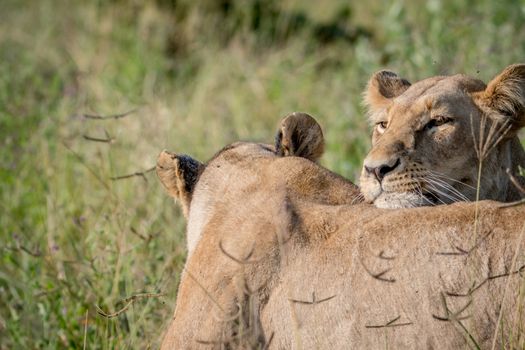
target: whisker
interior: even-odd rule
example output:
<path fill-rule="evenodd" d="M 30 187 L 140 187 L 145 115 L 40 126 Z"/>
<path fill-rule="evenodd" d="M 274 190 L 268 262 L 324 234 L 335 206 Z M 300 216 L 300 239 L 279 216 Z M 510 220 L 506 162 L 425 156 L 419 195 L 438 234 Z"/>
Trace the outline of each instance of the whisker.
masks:
<path fill-rule="evenodd" d="M 413 205 L 413 207 L 415 207 L 423 205 L 428 205 L 432 206 L 435 204 L 427 198 L 423 193 L 421 188 L 419 184 L 417 184 L 415 188 L 414 187 L 415 193 L 419 198 L 419 199 L 423 201 L 424 202 L 418 202 L 417 205 Z"/>
<path fill-rule="evenodd" d="M 419 184 L 419 183 L 420 182 L 416 183 L 415 190 L 417 195 L 421 198 L 425 198 L 422 192 L 421 188 Z"/>
<path fill-rule="evenodd" d="M 469 198 L 468 198 L 460 192 L 448 184 L 443 182 L 441 183 L 437 181 L 434 178 L 432 185 L 437 186 L 438 186 L 442 189 L 449 192 L 450 195 L 453 195 L 462 201 L 470 202 Z"/>
<path fill-rule="evenodd" d="M 477 188 L 464 182 L 453 178 L 449 176 L 442 173 L 438 172 L 434 170 L 427 170 L 430 174 L 436 176 L 436 177 L 440 177 L 445 179 L 451 181 L 461 184 L 474 190 Z"/>
<path fill-rule="evenodd" d="M 444 192 L 435 186 L 439 186 L 440 184 L 436 182 L 433 180 L 429 181 L 427 181 L 427 184 L 431 189 L 440 194 L 444 197 L 450 200 L 454 203 L 462 200 L 462 198 L 455 193 L 454 192 L 450 193 Z M 445 187 L 446 186 L 440 185 L 445 190 L 449 189 Z"/>
<path fill-rule="evenodd" d="M 427 177 L 432 180 L 435 185 L 438 185 L 446 190 L 448 190 L 455 194 L 457 196 L 464 201 L 469 201 L 471 200 L 467 197 L 457 189 L 453 187 L 453 186 L 438 178 L 435 178 L 431 176 Z"/>
<path fill-rule="evenodd" d="M 430 184 L 427 178 L 417 178 L 418 182 L 417 181 L 417 186 L 419 189 L 419 191 L 424 198 L 428 201 L 434 205 L 436 204 L 434 203 L 433 203 L 427 198 L 423 194 L 421 183 Z M 436 194 L 436 193 L 430 190 L 427 191 L 432 194 L 433 194 L 436 199 L 443 204 L 447 204 L 440 198 Z M 446 197 L 448 195 L 444 194 L 442 194 Z"/>
<path fill-rule="evenodd" d="M 421 198 L 422 198 L 426 201 L 432 206 L 434 206 L 437 204 L 435 203 L 426 197 L 423 193 L 420 183 L 418 182 L 416 189 Z M 446 204 L 438 197 L 434 197 L 443 204 Z"/>
<path fill-rule="evenodd" d="M 365 198 L 364 197 L 364 196 L 360 191 L 352 200 L 350 204 L 354 204 L 358 203 L 363 202 Z"/>
<path fill-rule="evenodd" d="M 430 173 L 425 178 L 430 179 L 435 182 L 440 184 L 441 185 L 463 197 L 467 198 L 464 194 L 446 181 L 444 181 L 448 178 L 444 177 L 440 177 L 434 174 Z"/>
<path fill-rule="evenodd" d="M 447 193 L 440 190 L 433 186 L 429 186 L 431 191 L 438 194 L 439 194 L 443 197 L 448 200 L 450 200 L 450 203 L 454 203 L 459 201 L 458 198 L 454 197 Z M 439 197 L 438 198 L 439 200 Z"/>
<path fill-rule="evenodd" d="M 451 185 L 441 180 L 435 179 L 433 180 L 436 181 L 440 182 L 441 186 L 449 190 L 454 193 L 464 201 L 469 202 L 470 202 L 470 200 L 467 196 L 457 189 L 455 188 Z"/>

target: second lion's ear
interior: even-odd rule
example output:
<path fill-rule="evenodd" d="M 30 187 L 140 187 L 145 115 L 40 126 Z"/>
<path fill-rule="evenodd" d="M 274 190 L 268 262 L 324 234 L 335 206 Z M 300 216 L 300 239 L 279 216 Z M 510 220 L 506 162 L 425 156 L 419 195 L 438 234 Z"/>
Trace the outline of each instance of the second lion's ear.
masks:
<path fill-rule="evenodd" d="M 518 130 L 525 127 L 525 64 L 515 64 L 506 68 L 490 82 L 485 90 L 481 95 L 480 102 L 491 110 L 492 117 L 501 122 L 506 122 L 509 128 L 507 137 L 515 136 Z"/>
<path fill-rule="evenodd" d="M 194 189 L 200 174 L 205 166 L 198 161 L 186 155 L 179 155 L 165 151 L 162 151 L 157 159 L 156 172 L 159 178 L 169 195 L 180 201 L 185 217 L 187 218 Z"/>
<path fill-rule="evenodd" d="M 371 114 L 384 108 L 390 103 L 392 99 L 400 95 L 408 89 L 411 85 L 407 80 L 400 77 L 395 73 L 387 70 L 381 70 L 383 71 L 376 72 L 370 79 L 364 94 L 364 101 L 370 113 Z"/>
<path fill-rule="evenodd" d="M 280 156 L 294 156 L 306 158 L 315 162 L 321 157 L 324 151 L 324 138 L 321 127 L 313 117 L 305 113 L 294 112 L 283 119 L 281 123 L 275 139 L 275 147 L 276 153 Z"/>

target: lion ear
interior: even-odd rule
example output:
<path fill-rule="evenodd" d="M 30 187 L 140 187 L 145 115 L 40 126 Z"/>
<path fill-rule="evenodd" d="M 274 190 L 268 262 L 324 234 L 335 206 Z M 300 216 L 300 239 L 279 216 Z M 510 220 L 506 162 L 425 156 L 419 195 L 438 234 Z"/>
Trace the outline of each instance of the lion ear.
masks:
<path fill-rule="evenodd" d="M 371 115 L 372 114 L 388 106 L 392 99 L 400 95 L 410 87 L 410 82 L 400 77 L 395 73 L 387 70 L 383 70 L 375 73 L 370 79 L 364 94 L 364 101 Z"/>
<path fill-rule="evenodd" d="M 514 135 L 521 128 L 525 126 L 525 64 L 514 64 L 505 69 L 488 84 L 486 89 L 482 94 L 482 103 L 496 113 L 496 118 L 504 122 L 510 122 L 510 136 Z"/>
<path fill-rule="evenodd" d="M 322 130 L 320 126 L 314 118 L 305 113 L 294 112 L 283 119 L 281 123 L 275 139 L 275 149 L 278 156 L 294 156 L 306 158 L 315 162 L 321 157 L 324 151 L 324 138 Z"/>
<path fill-rule="evenodd" d="M 162 151 L 157 159 L 156 172 L 159 178 L 169 195 L 179 200 L 185 216 L 187 219 L 193 191 L 200 175 L 205 166 L 198 161 L 186 155 L 179 155 L 165 151 Z"/>

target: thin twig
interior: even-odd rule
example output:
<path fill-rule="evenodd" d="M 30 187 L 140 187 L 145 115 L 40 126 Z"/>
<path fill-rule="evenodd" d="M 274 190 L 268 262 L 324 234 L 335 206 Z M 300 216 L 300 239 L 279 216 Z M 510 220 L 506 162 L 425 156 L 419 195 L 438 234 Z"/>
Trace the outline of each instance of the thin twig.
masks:
<path fill-rule="evenodd" d="M 508 169 L 507 167 L 506 172 L 514 186 L 522 193 L 525 194 L 525 187 L 522 186 L 518 181 L 509 168 Z"/>
<path fill-rule="evenodd" d="M 446 316 L 438 316 L 432 313 L 432 317 L 437 320 L 442 321 L 457 321 L 466 319 L 470 317 L 471 316 L 467 316 L 459 317 L 460 314 L 464 311 L 471 305 L 472 301 L 473 300 L 469 300 L 465 305 L 465 306 L 460 309 L 456 312 L 451 312 L 446 302 L 446 298 L 444 294 L 442 292 L 441 297 L 442 301 L 445 311 Z"/>
<path fill-rule="evenodd" d="M 134 108 L 136 109 L 133 109 L 123 113 L 105 116 L 86 114 L 82 114 L 83 117 L 87 119 L 100 120 L 119 119 L 127 116 L 137 111 L 138 109 L 139 108 Z"/>
<path fill-rule="evenodd" d="M 396 258 L 393 256 L 388 256 L 384 254 L 386 253 L 382 250 L 378 256 L 380 258 L 386 260 L 393 260 Z"/>
<path fill-rule="evenodd" d="M 111 190 L 109 186 L 91 167 L 87 165 L 82 156 L 75 151 L 64 142 L 61 143 L 75 156 L 75 157 L 103 186 L 114 198 L 116 196 L 115 195 Z"/>
<path fill-rule="evenodd" d="M 459 321 L 467 319 L 471 317 L 470 315 L 467 316 L 457 317 L 454 319 L 452 319 L 448 317 L 444 317 L 433 314 L 432 313 L 432 317 L 437 320 L 440 321 L 448 322 L 453 321 Z"/>
<path fill-rule="evenodd" d="M 396 323 L 401 317 L 402 316 L 398 316 L 393 319 L 389 321 L 384 324 L 380 325 L 365 325 L 365 328 L 373 328 L 371 329 L 378 328 L 384 328 L 395 327 L 411 325 L 414 324 L 410 321 L 406 322 Z"/>
<path fill-rule="evenodd" d="M 114 139 L 109 137 L 105 138 L 103 138 L 93 137 L 85 134 L 83 135 L 82 135 L 85 140 L 97 142 L 106 143 L 113 143 L 114 141 Z"/>
<path fill-rule="evenodd" d="M 483 285 L 492 280 L 510 276 L 525 271 L 525 265 L 522 265 L 520 268 L 515 271 L 493 275 L 489 276 L 482 281 L 476 285 L 472 287 L 465 293 L 456 293 L 446 292 L 446 294 L 450 296 L 461 297 L 466 297 L 470 296 L 476 291 L 483 286 Z"/>
<path fill-rule="evenodd" d="M 248 254 L 244 258 L 240 259 L 235 257 L 231 254 L 227 252 L 223 246 L 222 241 L 222 239 L 219 243 L 219 247 L 222 253 L 232 260 L 242 265 L 245 264 L 252 264 L 258 262 L 258 260 L 249 260 L 253 254 L 254 253 L 255 245 L 252 245 L 252 247 Z"/>
<path fill-rule="evenodd" d="M 154 298 L 161 297 L 165 295 L 164 293 L 139 293 L 141 294 L 136 294 L 122 300 L 122 302 L 126 303 L 124 307 L 117 311 L 113 313 L 108 313 L 104 311 L 97 305 L 95 305 L 98 314 L 104 317 L 108 318 L 112 318 L 116 317 L 124 312 L 134 303 L 138 300 L 140 299 L 147 298 Z"/>
<path fill-rule="evenodd" d="M 225 310 L 213 296 L 198 280 L 185 266 L 183 270 L 194 282 L 195 282 L 210 299 L 219 309 L 223 314 L 227 314 Z"/>
<path fill-rule="evenodd" d="M 464 249 L 456 245 L 452 246 L 458 251 L 450 252 L 437 252 L 436 255 L 450 255 L 454 256 L 461 255 L 470 255 L 475 249 L 479 247 L 481 243 L 487 239 L 493 232 L 491 229 L 485 236 L 480 239 L 469 249 Z"/>
<path fill-rule="evenodd" d="M 456 251 L 458 252 L 437 252 L 436 255 L 451 256 L 456 256 L 465 255 L 465 252 L 461 251 Z M 457 247 L 456 248 L 457 250 Z"/>
<path fill-rule="evenodd" d="M 479 345 L 475 339 L 465 326 L 463 325 L 461 321 L 469 318 L 472 316 L 463 316 L 459 317 L 459 315 L 469 307 L 472 303 L 472 299 L 468 301 L 465 306 L 456 312 L 452 312 L 448 307 L 445 294 L 441 293 L 440 295 L 446 313 L 446 317 L 443 317 L 432 314 L 433 318 L 439 321 L 450 322 L 456 322 L 468 336 L 474 345 L 478 350 L 480 349 Z"/>
<path fill-rule="evenodd" d="M 130 228 L 130 232 L 135 235 L 139 237 L 141 239 L 147 242 L 149 242 L 154 238 L 158 236 L 162 231 L 158 231 L 154 233 L 153 234 L 149 233 L 146 235 L 143 234 L 139 232 L 132 226 Z"/>
<path fill-rule="evenodd" d="M 147 183 L 147 179 L 145 175 L 146 174 L 155 170 L 157 168 L 154 166 L 150 168 L 141 172 L 136 172 L 129 174 L 118 176 L 110 177 L 110 179 L 114 181 L 119 180 L 125 179 L 137 176 L 143 178 L 146 183 Z"/>
<path fill-rule="evenodd" d="M 226 345 L 233 340 L 234 340 L 235 337 L 228 337 L 227 339 L 223 340 L 209 340 L 195 339 L 195 342 L 199 343 L 197 344 L 208 345 L 220 345 L 221 347 L 220 346 L 221 349 L 226 347 Z"/>
<path fill-rule="evenodd" d="M 38 247 L 34 251 L 28 248 L 23 245 L 20 245 L 16 248 L 18 248 L 18 250 L 22 251 L 34 257 L 40 257 L 43 255 Z"/>
<path fill-rule="evenodd" d="M 242 334 L 234 334 L 234 335 L 222 338 L 221 340 L 208 340 L 198 339 L 194 340 L 199 344 L 206 345 L 219 345 L 221 349 L 226 348 L 230 348 L 234 341 L 242 341 L 242 338 L 248 336 L 249 334 L 244 335 Z M 262 345 L 264 347 L 261 349 L 268 349 L 275 335 L 273 331 L 268 340 L 258 346 Z M 255 347 L 258 349 L 260 347 Z"/>
<path fill-rule="evenodd" d="M 491 350 L 494 350 L 496 346 L 498 333 L 502 319 L 503 315 L 503 309 L 506 299 L 507 293 L 510 283 L 510 279 L 507 279 L 503 292 L 503 296 L 500 304 L 499 305 L 499 313 L 494 333 L 494 337 L 493 337 Z M 510 269 L 512 270 L 517 264 L 518 257 L 522 251 L 520 248 L 522 245 L 523 237 L 525 233 L 525 223 L 522 227 L 520 235 L 515 245 L 516 247 L 512 261 Z M 525 266 L 523 264 L 518 270 L 513 273 L 521 273 Z M 509 274 L 504 274 L 500 277 L 502 277 Z M 500 276 L 496 276 L 496 278 Z"/>
<path fill-rule="evenodd" d="M 291 302 L 300 304 L 311 305 L 319 304 L 326 301 L 330 300 L 336 297 L 336 295 L 333 295 L 326 298 L 320 299 L 316 299 L 315 292 L 312 292 L 312 301 L 306 301 L 293 299 L 289 299 Z"/>
<path fill-rule="evenodd" d="M 5 249 L 16 252 L 21 251 L 26 253 L 31 256 L 36 257 L 40 257 L 43 255 L 42 254 L 39 248 L 37 247 L 38 248 L 34 251 L 18 243 L 17 243 L 16 247 L 14 247 L 6 246 Z"/>
<path fill-rule="evenodd" d="M 507 174 L 512 183 L 518 190 L 524 194 L 525 194 L 525 189 L 512 174 L 509 168 L 507 168 L 506 171 Z M 499 205 L 498 208 L 505 208 L 517 206 L 525 203 L 525 198 L 521 199 L 513 202 L 505 203 Z"/>
<path fill-rule="evenodd" d="M 263 350 L 268 350 L 274 338 L 275 332 L 272 332 L 268 340 L 265 345 L 264 344 Z"/>
<path fill-rule="evenodd" d="M 497 207 L 499 208 L 506 208 L 518 206 L 524 204 L 525 204 L 525 198 L 517 201 L 501 204 Z"/>
<path fill-rule="evenodd" d="M 226 323 L 241 319 L 242 309 L 238 304 L 236 304 L 237 308 L 237 312 L 234 313 L 230 315 L 231 316 L 225 315 L 220 317 L 214 314 L 212 314 L 213 318 L 217 321 L 222 323 Z"/>
<path fill-rule="evenodd" d="M 461 321 L 461 320 L 458 319 L 457 322 L 458 324 L 468 336 L 469 338 L 472 342 L 477 350 L 481 350 L 481 348 L 478 343 L 475 339 L 474 337 L 463 324 Z"/>
<path fill-rule="evenodd" d="M 388 268 L 378 273 L 374 273 L 370 270 L 367 267 L 362 260 L 360 260 L 361 264 L 367 273 L 372 277 L 378 280 L 385 282 L 393 283 L 397 280 L 394 278 L 387 278 L 383 277 L 385 274 L 392 270 L 392 268 Z"/>

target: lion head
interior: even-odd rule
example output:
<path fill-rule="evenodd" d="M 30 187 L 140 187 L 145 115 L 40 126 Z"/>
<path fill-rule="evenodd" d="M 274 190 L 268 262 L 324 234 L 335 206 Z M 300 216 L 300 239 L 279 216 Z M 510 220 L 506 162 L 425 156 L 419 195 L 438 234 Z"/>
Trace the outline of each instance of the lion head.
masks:
<path fill-rule="evenodd" d="M 364 161 L 360 181 L 360 186 L 365 199 L 381 208 L 415 207 L 481 199 L 491 199 L 501 201 L 512 201 L 520 198 L 519 192 L 512 184 L 507 171 L 521 183 L 525 182 L 518 174 L 518 166 L 525 166 L 525 153 L 516 134 L 525 124 L 525 64 L 516 64 L 508 67 L 486 86 L 482 81 L 464 75 L 440 76 L 425 79 L 412 84 L 390 71 L 380 71 L 371 77 L 365 95 L 365 100 L 373 126 L 372 147 Z"/>
<path fill-rule="evenodd" d="M 303 113 L 292 113 L 281 122 L 273 145 L 248 142 L 237 142 L 224 147 L 204 164 L 188 156 L 162 151 L 158 158 L 156 170 L 160 180 L 170 196 L 174 197 L 181 206 L 187 221 L 186 231 L 188 254 L 178 293 L 174 319 L 163 343 L 163 349 L 210 348 L 196 340 L 213 341 L 230 334 L 230 329 L 227 323 L 217 329 L 216 305 L 221 305 L 219 314 L 233 312 L 245 297 L 238 287 L 242 282 L 237 273 L 239 266 L 236 259 L 259 261 L 263 264 L 246 264 L 247 270 L 255 269 L 263 274 L 254 274 L 250 283 L 261 285 L 274 268 L 272 260 L 266 257 L 275 253 L 275 232 L 284 230 L 298 219 L 289 213 L 287 202 L 301 199 L 318 203 L 342 204 L 361 199 L 357 188 L 354 184 L 316 164 L 323 151 L 324 141 L 321 128 L 313 118 Z M 258 342 L 260 338 L 252 324 L 254 341 Z M 242 328 L 245 334 L 250 333 L 247 328 Z"/>
<path fill-rule="evenodd" d="M 213 208 L 219 207 L 218 201 L 235 203 L 235 196 L 251 194 L 254 202 L 263 201 L 264 194 L 258 192 L 272 185 L 275 189 L 286 188 L 289 196 L 314 197 L 319 201 L 328 201 L 332 203 L 341 203 L 359 199 L 357 186 L 339 176 L 315 164 L 323 153 L 324 147 L 324 138 L 321 128 L 314 118 L 304 113 L 293 113 L 282 119 L 273 145 L 259 143 L 237 142 L 227 146 L 218 152 L 206 163 L 202 163 L 189 156 L 176 154 L 164 151 L 158 157 L 156 171 L 161 182 L 172 197 L 179 201 L 188 222 L 187 233 L 188 255 L 192 253 L 202 234 L 216 213 Z"/>

